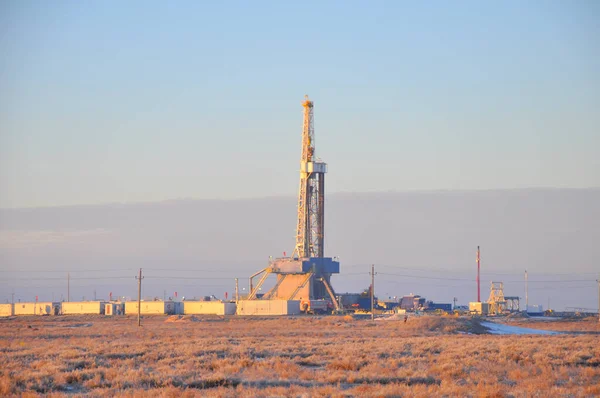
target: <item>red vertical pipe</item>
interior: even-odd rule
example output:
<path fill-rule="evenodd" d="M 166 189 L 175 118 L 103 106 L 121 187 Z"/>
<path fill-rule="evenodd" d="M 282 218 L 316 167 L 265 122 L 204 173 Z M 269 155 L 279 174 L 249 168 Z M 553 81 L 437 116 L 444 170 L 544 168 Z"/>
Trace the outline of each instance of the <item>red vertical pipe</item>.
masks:
<path fill-rule="evenodd" d="M 481 302 L 480 295 L 480 248 L 478 245 L 477 250 L 477 282 L 477 301 L 480 302 Z"/>

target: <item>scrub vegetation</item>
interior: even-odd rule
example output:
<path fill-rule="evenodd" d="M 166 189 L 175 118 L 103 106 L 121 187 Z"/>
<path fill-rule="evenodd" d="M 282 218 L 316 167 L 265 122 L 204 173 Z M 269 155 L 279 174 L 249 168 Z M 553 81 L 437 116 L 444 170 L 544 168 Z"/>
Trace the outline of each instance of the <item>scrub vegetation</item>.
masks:
<path fill-rule="evenodd" d="M 66 317 L 26 317 L 0 320 L 0 396 L 150 396 L 269 397 L 273 396 L 392 397 L 471 396 L 475 397 L 600 396 L 600 330 L 590 321 L 573 321 L 562 330 L 577 330 L 577 324 L 585 325 L 583 334 L 568 333 L 550 336 L 496 336 L 484 334 L 476 319 L 432 316 L 412 317 L 405 324 L 401 318 L 388 320 L 357 319 L 350 316 L 279 318 L 206 317 L 145 317 L 141 329 L 133 317 L 70 316 Z M 549 321 L 535 325 L 552 330 L 556 322 Z"/>

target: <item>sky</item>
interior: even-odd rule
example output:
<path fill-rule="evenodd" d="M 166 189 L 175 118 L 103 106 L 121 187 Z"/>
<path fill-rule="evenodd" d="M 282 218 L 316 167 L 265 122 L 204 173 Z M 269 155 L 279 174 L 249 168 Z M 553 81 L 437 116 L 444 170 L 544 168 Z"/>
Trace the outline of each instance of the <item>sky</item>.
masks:
<path fill-rule="evenodd" d="M 73 273 L 74 296 L 91 298 L 92 286 L 104 297 L 116 280 L 102 277 L 122 278 L 125 294 L 136 295 L 131 273 L 138 267 L 157 269 L 148 275 L 149 294 L 160 296 L 164 289 L 175 290 L 182 281 L 165 279 L 176 266 L 196 277 L 189 289 L 216 287 L 201 269 L 208 268 L 224 278 L 230 292 L 233 276 L 243 278 L 263 267 L 266 256 L 292 250 L 302 126 L 302 100 L 307 93 L 315 103 L 316 154 L 328 163 L 327 252 L 342 257 L 343 280 L 336 281 L 336 289 L 358 291 L 368 284 L 363 268 L 373 262 L 382 268 L 378 291 L 382 296 L 418 292 L 448 302 L 458 293 L 462 304 L 472 298 L 473 247 L 485 246 L 487 272 L 499 272 L 511 294 L 520 294 L 525 266 L 540 283 L 532 293 L 534 303 L 595 308 L 599 226 L 597 200 L 600 175 L 600 3 L 596 1 L 415 2 L 383 1 L 181 1 L 169 3 L 154 1 L 0 1 L 0 301 L 8 300 L 13 293 L 29 299 L 45 284 L 44 297 L 64 295 L 64 271 Z M 457 275 L 456 286 L 403 274 Z"/>
<path fill-rule="evenodd" d="M 315 101 L 316 154 L 329 163 L 328 192 L 509 189 L 537 187 L 580 188 L 600 186 L 600 2 L 582 1 L 529 1 L 436 3 L 381 1 L 228 2 L 4 1 L 0 6 L 0 208 L 40 207 L 123 202 L 147 202 L 178 198 L 246 198 L 296 194 L 304 94 Z"/>

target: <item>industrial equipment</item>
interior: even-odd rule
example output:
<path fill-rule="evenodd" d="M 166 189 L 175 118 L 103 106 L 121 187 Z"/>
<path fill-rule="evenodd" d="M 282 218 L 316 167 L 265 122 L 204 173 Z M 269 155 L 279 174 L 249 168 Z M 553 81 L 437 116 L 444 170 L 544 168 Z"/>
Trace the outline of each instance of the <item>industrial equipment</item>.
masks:
<path fill-rule="evenodd" d="M 503 313 L 506 308 L 506 301 L 504 295 L 503 282 L 493 282 L 492 280 L 490 288 L 490 295 L 488 300 L 489 310 L 490 314 L 498 315 Z"/>
<path fill-rule="evenodd" d="M 298 195 L 296 241 L 292 256 L 270 259 L 268 266 L 250 277 L 250 292 L 247 300 L 257 299 L 263 284 L 271 274 L 275 274 L 277 278 L 274 286 L 259 299 L 266 300 L 299 300 L 301 309 L 306 312 L 322 312 L 332 309 L 339 312 L 340 308 L 330 281 L 331 275 L 339 272 L 339 260 L 324 256 L 325 176 L 328 165 L 316 157 L 315 148 L 314 117 L 313 119 L 314 103 L 305 96 L 303 107 L 303 124 L 299 191 Z M 254 278 L 261 276 L 258 283 L 254 286 Z"/>
<path fill-rule="evenodd" d="M 361 293 L 343 293 L 337 295 L 338 301 L 343 308 L 345 312 L 369 312 L 371 309 L 371 299 L 370 286 Z M 378 299 L 375 296 L 374 299 L 375 303 L 379 303 Z M 379 308 L 379 305 L 376 306 Z"/>
<path fill-rule="evenodd" d="M 488 300 L 489 310 L 489 314 L 499 315 L 505 312 L 520 312 L 520 298 L 517 296 L 505 296 L 504 291 L 503 282 L 493 282 L 492 280 L 490 288 L 490 295 Z"/>

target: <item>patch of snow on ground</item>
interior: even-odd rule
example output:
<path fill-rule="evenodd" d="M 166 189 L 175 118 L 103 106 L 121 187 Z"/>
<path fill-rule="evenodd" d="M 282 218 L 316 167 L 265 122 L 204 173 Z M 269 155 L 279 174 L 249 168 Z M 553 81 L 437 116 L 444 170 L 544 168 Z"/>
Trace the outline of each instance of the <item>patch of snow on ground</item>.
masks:
<path fill-rule="evenodd" d="M 481 322 L 481 326 L 488 328 L 490 334 L 505 335 L 525 335 L 529 334 L 542 335 L 555 335 L 560 334 L 559 332 L 526 328 L 501 324 L 490 322 Z"/>

